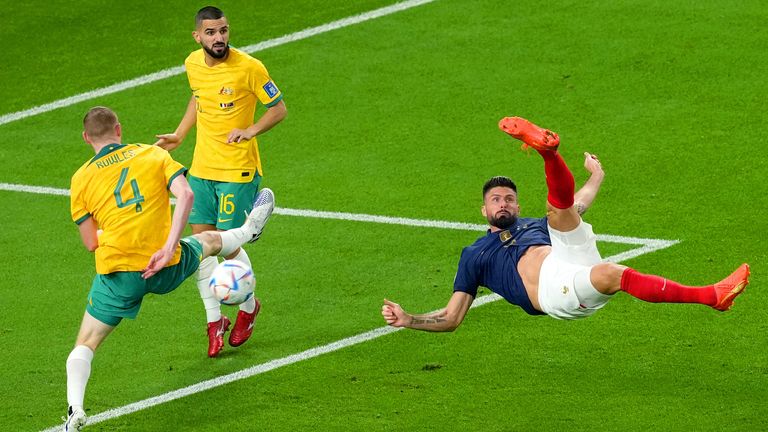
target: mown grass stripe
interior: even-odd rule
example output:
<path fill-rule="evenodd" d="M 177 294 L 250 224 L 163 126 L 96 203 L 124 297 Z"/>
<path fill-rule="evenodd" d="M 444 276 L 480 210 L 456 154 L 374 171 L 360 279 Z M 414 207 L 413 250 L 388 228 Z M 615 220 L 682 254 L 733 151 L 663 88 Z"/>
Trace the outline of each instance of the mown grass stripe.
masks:
<path fill-rule="evenodd" d="M 195 384 L 100 413 L 89 417 L 88 424 L 95 424 L 136 412 L 237 381 L 248 378 L 319 356 L 368 341 L 402 330 L 402 328 L 384 326 L 378 328 L 281 358 L 262 363 L 239 371 Z M 471 307 L 472 309 L 502 299 L 496 293 L 476 298 Z M 44 430 L 44 432 L 53 432 L 59 430 L 61 426 L 55 426 Z M 605 260 L 618 261 L 618 255 L 605 258 Z M 649 253 L 647 249 L 644 253 Z"/>
<path fill-rule="evenodd" d="M 183 66 L 177 66 L 118 83 L 54 101 L 24 110 L 6 114 L 0 116 L 0 125 L 9 123 L 66 107 L 85 101 L 148 84 L 184 73 L 185 69 Z M 353 25 L 402 11 L 435 1 L 436 0 L 410 0 L 385 7 L 344 18 L 328 23 L 251 45 L 239 48 L 245 52 L 252 53 L 275 47 Z"/>

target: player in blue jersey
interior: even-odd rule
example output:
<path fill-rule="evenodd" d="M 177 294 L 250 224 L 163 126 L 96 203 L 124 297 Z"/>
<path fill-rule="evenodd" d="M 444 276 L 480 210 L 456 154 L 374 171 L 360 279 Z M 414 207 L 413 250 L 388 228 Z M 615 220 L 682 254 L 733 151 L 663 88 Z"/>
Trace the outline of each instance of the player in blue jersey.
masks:
<path fill-rule="evenodd" d="M 516 184 L 508 177 L 494 177 L 484 185 L 482 213 L 490 225 L 487 234 L 462 251 L 454 284 L 454 291 L 446 307 L 436 312 L 419 315 L 408 314 L 397 304 L 385 299 L 381 314 L 389 325 L 429 331 L 452 331 L 460 325 L 476 296 L 478 287 L 485 286 L 532 315 L 547 315 L 560 319 L 574 319 L 588 317 L 604 306 L 615 293 L 622 291 L 642 300 L 653 302 L 704 304 L 721 311 L 729 310 L 735 297 L 748 285 L 749 266 L 744 264 L 722 281 L 711 285 L 698 287 L 686 286 L 658 276 L 643 274 L 631 268 L 613 263 L 602 262 L 591 225 L 582 221 L 578 208 L 585 210 L 597 194 L 597 189 L 580 190 L 574 198 L 574 178 L 558 152 L 559 136 L 518 117 L 506 117 L 500 123 L 501 130 L 524 142 L 524 147 L 532 147 L 544 158 L 548 191 L 547 217 L 538 219 L 520 218 Z"/>

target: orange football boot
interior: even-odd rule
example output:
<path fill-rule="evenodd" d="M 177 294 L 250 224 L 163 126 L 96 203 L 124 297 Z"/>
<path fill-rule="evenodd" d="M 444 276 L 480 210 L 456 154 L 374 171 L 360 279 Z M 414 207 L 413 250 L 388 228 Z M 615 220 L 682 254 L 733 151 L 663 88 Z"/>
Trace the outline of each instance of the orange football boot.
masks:
<path fill-rule="evenodd" d="M 736 296 L 742 293 L 748 284 L 748 278 L 750 273 L 749 264 L 743 264 L 729 276 L 720 282 L 714 285 L 717 298 L 717 303 L 712 307 L 717 310 L 722 311 L 727 311 L 731 307 Z"/>
<path fill-rule="evenodd" d="M 498 123 L 501 130 L 524 143 L 523 148 L 531 147 L 540 151 L 552 151 L 557 150 L 559 143 L 559 136 L 550 130 L 541 128 L 521 117 L 505 117 Z"/>

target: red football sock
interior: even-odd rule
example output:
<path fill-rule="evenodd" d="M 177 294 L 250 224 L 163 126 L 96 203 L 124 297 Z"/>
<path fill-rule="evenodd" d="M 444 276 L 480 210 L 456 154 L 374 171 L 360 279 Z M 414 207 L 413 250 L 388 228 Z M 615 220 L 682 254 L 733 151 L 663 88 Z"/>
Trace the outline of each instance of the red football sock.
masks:
<path fill-rule="evenodd" d="M 574 198 L 575 184 L 573 176 L 559 152 L 548 150 L 539 151 L 544 160 L 545 166 L 546 181 L 548 188 L 548 201 L 555 207 L 561 209 L 567 209 L 574 205 Z"/>
<path fill-rule="evenodd" d="M 715 305 L 717 301 L 716 293 L 713 285 L 698 287 L 686 286 L 659 276 L 642 274 L 631 268 L 627 268 L 622 274 L 621 281 L 621 289 L 631 295 L 637 298 L 648 302 L 661 303 L 698 303 L 711 306 Z"/>

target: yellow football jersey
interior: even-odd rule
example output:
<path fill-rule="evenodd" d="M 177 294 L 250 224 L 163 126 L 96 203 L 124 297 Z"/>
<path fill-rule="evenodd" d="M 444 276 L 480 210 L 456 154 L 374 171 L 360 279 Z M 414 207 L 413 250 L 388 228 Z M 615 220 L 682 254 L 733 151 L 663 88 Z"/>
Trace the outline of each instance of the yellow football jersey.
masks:
<path fill-rule="evenodd" d="M 244 129 L 253 124 L 257 101 L 268 107 L 275 106 L 282 98 L 282 94 L 271 79 L 262 62 L 237 49 L 230 48 L 226 61 L 211 67 L 206 64 L 203 49 L 191 53 L 184 62 L 191 90 L 196 100 L 197 114 L 197 129 L 196 142 L 190 174 L 200 178 L 226 182 L 245 183 L 253 180 L 254 173 L 262 174 L 262 170 L 256 138 L 238 143 L 227 143 L 228 134 L 235 128 Z"/>
<path fill-rule="evenodd" d="M 110 144 L 79 168 L 71 179 L 71 217 L 78 225 L 92 216 L 103 232 L 99 237 L 99 245 L 95 252 L 97 274 L 106 274 L 119 271 L 138 271 L 145 268 L 151 256 L 164 245 L 171 227 L 170 193 L 169 188 L 173 179 L 187 170 L 182 165 L 171 158 L 168 152 L 158 147 L 140 144 Z M 180 257 L 180 247 L 168 265 L 178 264 Z"/>

